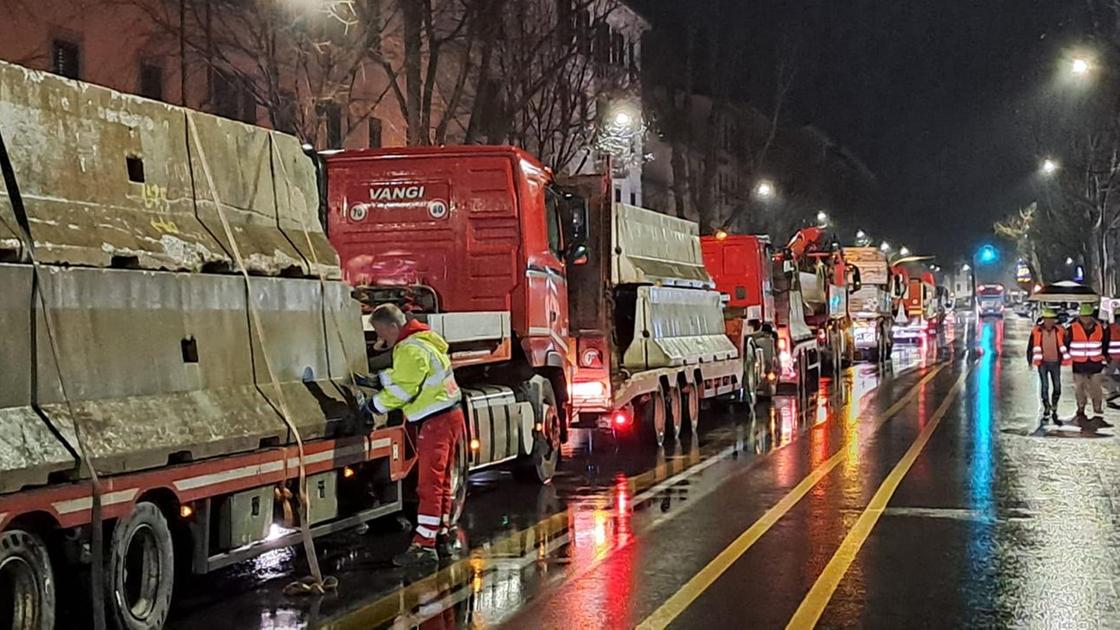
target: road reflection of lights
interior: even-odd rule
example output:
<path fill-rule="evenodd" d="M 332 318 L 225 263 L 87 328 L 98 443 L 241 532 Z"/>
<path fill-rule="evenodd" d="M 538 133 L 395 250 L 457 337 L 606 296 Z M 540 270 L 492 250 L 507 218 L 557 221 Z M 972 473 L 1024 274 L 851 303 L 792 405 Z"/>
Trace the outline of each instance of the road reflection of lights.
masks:
<path fill-rule="evenodd" d="M 295 547 L 285 547 L 264 553 L 251 560 L 252 566 L 252 574 L 255 578 L 263 581 L 286 574 L 289 570 L 291 561 L 295 555 Z"/>
<path fill-rule="evenodd" d="M 993 408 L 996 398 L 992 394 L 998 394 L 998 382 L 993 383 L 993 373 L 998 369 L 997 352 L 998 346 L 997 327 L 994 322 L 983 322 L 979 337 L 979 345 L 984 351 L 977 367 L 972 427 L 973 431 L 972 440 L 974 453 L 971 459 L 970 490 L 971 503 L 974 510 L 991 510 L 992 462 L 992 428 Z"/>
<path fill-rule="evenodd" d="M 600 510 L 596 510 L 593 514 L 593 537 L 596 555 L 600 555 L 606 550 L 608 542 L 607 533 L 607 522 L 609 517 L 606 511 Z"/>

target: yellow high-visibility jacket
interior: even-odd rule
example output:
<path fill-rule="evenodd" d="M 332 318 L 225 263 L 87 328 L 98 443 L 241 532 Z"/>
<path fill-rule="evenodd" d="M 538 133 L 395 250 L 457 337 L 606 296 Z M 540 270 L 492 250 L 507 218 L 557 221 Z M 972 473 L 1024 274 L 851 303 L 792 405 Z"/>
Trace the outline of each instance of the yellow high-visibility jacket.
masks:
<path fill-rule="evenodd" d="M 393 367 L 380 372 L 379 377 L 383 389 L 372 400 L 373 407 L 381 414 L 394 409 L 401 409 L 408 421 L 419 421 L 457 406 L 461 399 L 461 393 L 453 375 L 447 342 L 439 335 L 423 324 L 411 319 L 402 330 L 401 337 L 392 350 Z"/>

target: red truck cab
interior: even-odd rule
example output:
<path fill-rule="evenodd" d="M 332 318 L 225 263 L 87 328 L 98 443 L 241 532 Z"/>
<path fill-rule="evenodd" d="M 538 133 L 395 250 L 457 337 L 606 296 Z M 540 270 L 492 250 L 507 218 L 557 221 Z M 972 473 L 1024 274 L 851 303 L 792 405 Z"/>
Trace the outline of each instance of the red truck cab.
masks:
<path fill-rule="evenodd" d="M 473 465 L 481 466 L 533 454 L 535 441 L 543 439 L 550 455 L 566 435 L 568 415 L 567 396 L 573 363 L 569 332 L 567 267 L 587 257 L 581 231 L 586 223 L 586 205 L 556 186 L 551 171 L 526 152 L 509 146 L 451 146 L 332 152 L 324 155 L 328 236 L 340 255 L 341 271 L 367 309 L 380 302 L 395 302 L 429 323 L 449 341 L 457 378 L 467 394 Z M 522 401 L 531 404 L 532 412 L 519 408 Z"/>
<path fill-rule="evenodd" d="M 744 375 L 752 371 L 757 379 L 755 391 L 764 396 L 773 394 L 778 383 L 801 383 L 819 364 L 816 338 L 805 323 L 796 271 L 784 268 L 788 261 L 774 253 L 769 237 L 758 235 L 731 235 L 722 232 L 701 238 L 704 261 L 719 291 L 726 296 L 725 324 L 729 338 L 740 347 L 744 362 Z"/>

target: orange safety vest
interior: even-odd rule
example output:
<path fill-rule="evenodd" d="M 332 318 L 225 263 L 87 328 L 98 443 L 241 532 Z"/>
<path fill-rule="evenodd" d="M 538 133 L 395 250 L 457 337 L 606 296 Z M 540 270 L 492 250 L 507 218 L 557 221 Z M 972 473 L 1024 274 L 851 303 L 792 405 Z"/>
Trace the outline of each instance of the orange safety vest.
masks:
<path fill-rule="evenodd" d="M 1108 352 L 1112 361 L 1120 361 L 1120 323 L 1113 323 L 1109 325 L 1110 338 L 1108 348 Z"/>
<path fill-rule="evenodd" d="M 1041 365 L 1043 361 L 1042 336 L 1044 330 L 1040 325 L 1034 327 L 1031 334 L 1031 364 L 1036 367 Z M 1065 344 L 1063 331 L 1060 327 L 1056 327 L 1052 330 L 1056 335 L 1058 349 L 1063 361 L 1070 361 L 1071 355 Z"/>
<path fill-rule="evenodd" d="M 1070 327 L 1071 338 L 1070 353 L 1074 363 L 1084 363 L 1088 362 L 1101 363 L 1104 359 L 1104 351 L 1102 347 L 1104 327 L 1101 323 L 1096 325 L 1091 333 L 1087 333 L 1085 329 L 1080 322 L 1075 321 Z"/>

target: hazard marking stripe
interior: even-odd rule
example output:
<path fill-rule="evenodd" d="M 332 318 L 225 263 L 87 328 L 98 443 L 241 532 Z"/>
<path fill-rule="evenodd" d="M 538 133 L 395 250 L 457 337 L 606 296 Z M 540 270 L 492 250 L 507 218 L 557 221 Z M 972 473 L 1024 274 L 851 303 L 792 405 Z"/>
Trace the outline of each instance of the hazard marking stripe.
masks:
<path fill-rule="evenodd" d="M 285 463 L 280 460 L 266 463 L 250 465 L 219 472 L 190 477 L 173 482 L 174 487 L 180 491 L 191 490 L 241 479 L 282 471 Z M 337 449 L 330 449 L 306 455 L 304 459 L 305 465 L 320 463 L 359 454 L 366 450 L 364 445 L 357 444 Z M 393 441 L 389 438 L 380 438 L 371 442 L 369 447 L 370 451 L 389 447 Z M 287 462 L 287 466 L 292 469 L 299 466 L 299 457 L 290 457 Z"/>
<path fill-rule="evenodd" d="M 52 502 L 52 506 L 58 514 L 62 515 L 82 511 L 90 510 L 92 507 L 92 496 L 86 496 L 78 498 L 60 501 Z M 113 505 L 130 501 L 138 494 L 139 490 L 135 488 L 105 493 L 101 498 L 102 505 Z"/>

